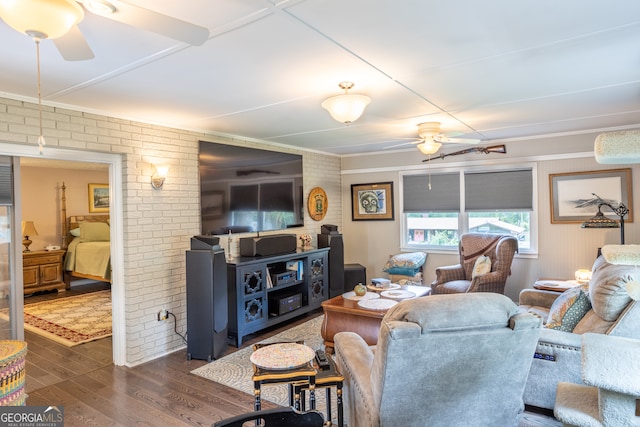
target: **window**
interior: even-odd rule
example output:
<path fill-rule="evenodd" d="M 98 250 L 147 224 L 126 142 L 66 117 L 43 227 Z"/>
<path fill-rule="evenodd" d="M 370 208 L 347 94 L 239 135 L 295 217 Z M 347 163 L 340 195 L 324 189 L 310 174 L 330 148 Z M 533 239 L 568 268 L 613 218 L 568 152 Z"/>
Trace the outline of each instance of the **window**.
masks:
<path fill-rule="evenodd" d="M 456 250 L 460 235 L 467 232 L 510 234 L 518 238 L 520 252 L 534 252 L 535 248 L 532 240 L 534 197 L 533 166 L 514 169 L 492 170 L 464 169 L 460 171 L 426 174 L 402 175 L 403 243 L 404 248 L 415 250 L 433 249 Z"/>

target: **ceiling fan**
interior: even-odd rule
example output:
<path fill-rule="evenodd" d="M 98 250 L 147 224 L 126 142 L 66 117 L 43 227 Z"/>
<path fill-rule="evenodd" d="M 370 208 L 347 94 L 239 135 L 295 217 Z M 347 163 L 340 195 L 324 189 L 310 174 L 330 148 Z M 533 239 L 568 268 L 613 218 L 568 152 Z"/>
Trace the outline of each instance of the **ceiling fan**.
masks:
<path fill-rule="evenodd" d="M 424 122 L 419 124 L 418 125 L 418 138 L 413 141 L 395 145 L 386 148 L 392 148 L 412 144 L 416 145 L 419 150 L 424 154 L 428 155 L 433 154 L 439 150 L 443 143 L 477 144 L 481 141 L 479 139 L 457 138 L 454 137 L 463 134 L 459 132 L 449 132 L 445 133 L 441 132 L 441 122 Z"/>
<path fill-rule="evenodd" d="M 209 29 L 147 9 L 117 0 L 0 0 L 0 18 L 13 28 L 38 40 L 51 38 L 64 59 L 72 61 L 91 59 L 95 56 L 77 25 L 84 17 L 85 10 L 119 22 L 149 31 L 193 45 L 201 45 L 209 38 Z"/>

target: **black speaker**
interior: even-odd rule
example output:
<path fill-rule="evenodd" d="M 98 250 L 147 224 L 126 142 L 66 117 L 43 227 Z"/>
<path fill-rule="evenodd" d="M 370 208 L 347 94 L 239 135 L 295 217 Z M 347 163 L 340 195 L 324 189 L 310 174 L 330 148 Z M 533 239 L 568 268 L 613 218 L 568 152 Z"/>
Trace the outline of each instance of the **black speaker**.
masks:
<path fill-rule="evenodd" d="M 318 248 L 324 248 L 329 247 L 330 249 L 328 256 L 329 268 L 329 299 L 342 294 L 345 292 L 344 285 L 344 252 L 342 236 L 341 234 L 318 234 Z"/>
<path fill-rule="evenodd" d="M 345 290 L 349 291 L 353 289 L 358 283 L 367 284 L 366 277 L 366 268 L 359 264 L 345 264 L 344 267 L 344 282 Z"/>
<path fill-rule="evenodd" d="M 220 356 L 227 348 L 228 303 L 227 280 L 227 270 L 224 250 L 217 246 L 211 246 L 209 250 L 203 249 L 190 250 L 186 252 L 186 283 L 187 305 L 187 356 L 189 360 L 193 358 L 210 361 Z M 193 238 L 192 247 L 203 247 L 202 242 Z"/>
<path fill-rule="evenodd" d="M 278 234 L 259 237 L 255 237 L 241 238 L 239 242 L 241 256 L 255 257 L 258 256 L 269 256 L 288 253 L 295 252 L 297 248 L 297 238 L 295 234 Z"/>

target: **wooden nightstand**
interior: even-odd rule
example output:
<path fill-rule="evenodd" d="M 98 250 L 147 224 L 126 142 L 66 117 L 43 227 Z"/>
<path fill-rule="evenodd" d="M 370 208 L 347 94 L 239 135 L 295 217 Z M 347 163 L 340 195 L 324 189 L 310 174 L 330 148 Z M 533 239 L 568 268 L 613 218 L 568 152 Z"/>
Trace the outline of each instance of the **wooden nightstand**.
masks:
<path fill-rule="evenodd" d="M 23 294 L 30 294 L 38 291 L 51 290 L 56 289 L 60 291 L 65 291 L 66 289 L 63 279 L 63 260 L 66 250 L 52 250 L 50 251 L 37 251 L 23 252 Z"/>

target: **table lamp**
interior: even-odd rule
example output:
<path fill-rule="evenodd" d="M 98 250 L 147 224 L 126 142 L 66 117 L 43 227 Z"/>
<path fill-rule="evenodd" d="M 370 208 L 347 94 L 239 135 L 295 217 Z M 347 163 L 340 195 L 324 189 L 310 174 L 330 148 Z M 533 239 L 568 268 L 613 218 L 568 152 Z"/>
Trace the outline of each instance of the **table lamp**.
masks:
<path fill-rule="evenodd" d="M 22 221 L 22 234 L 24 237 L 23 244 L 26 248 L 22 252 L 30 252 L 29 246 L 30 246 L 32 242 L 29 238 L 29 236 L 37 236 L 38 234 L 33 221 Z"/>
<path fill-rule="evenodd" d="M 611 264 L 629 265 L 637 267 L 640 266 L 640 245 L 633 244 L 631 245 L 606 245 L 602 247 L 602 255 L 607 262 Z M 634 300 L 640 300 L 640 281 L 632 280 L 626 283 L 626 289 L 630 297 Z"/>

